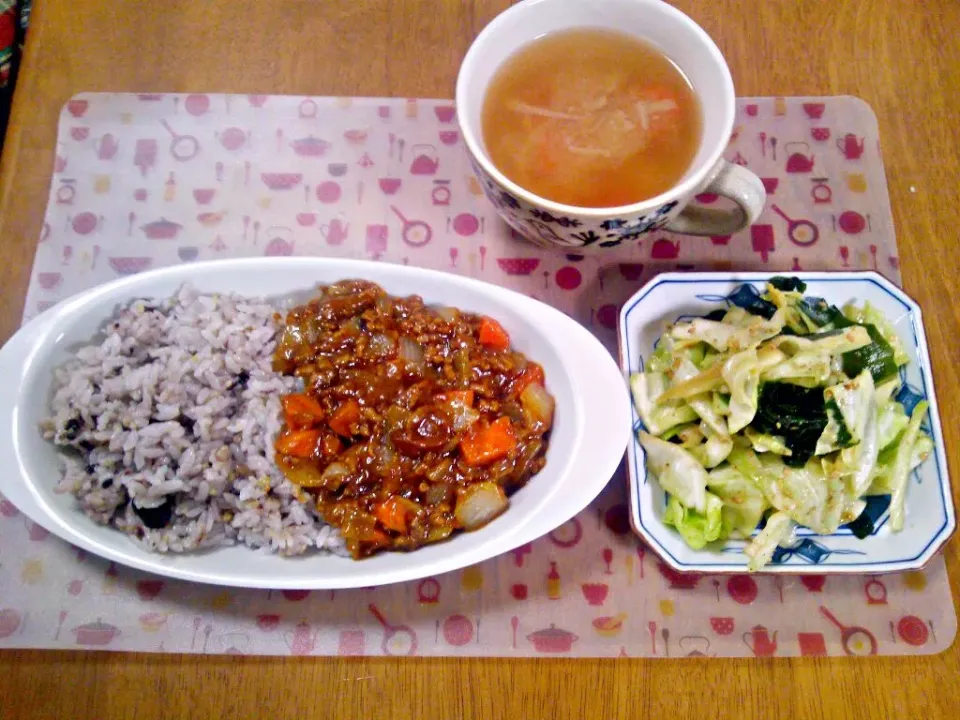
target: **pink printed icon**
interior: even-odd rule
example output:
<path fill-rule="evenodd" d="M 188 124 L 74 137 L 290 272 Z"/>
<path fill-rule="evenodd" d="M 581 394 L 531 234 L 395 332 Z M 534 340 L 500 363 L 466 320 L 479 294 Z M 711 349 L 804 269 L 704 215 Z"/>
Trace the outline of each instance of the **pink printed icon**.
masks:
<path fill-rule="evenodd" d="M 95 145 L 98 159 L 103 160 L 111 160 L 117 153 L 119 149 L 119 143 L 115 137 L 111 134 L 107 133 L 96 140 Z"/>
<path fill-rule="evenodd" d="M 204 114 L 209 110 L 210 104 L 210 98 L 206 95 L 194 94 L 189 96 L 185 99 L 184 106 L 189 115 L 200 116 Z"/>
<path fill-rule="evenodd" d="M 365 650 L 365 635 L 363 630 L 355 629 L 340 630 L 338 641 L 338 656 L 360 656 L 364 654 Z"/>
<path fill-rule="evenodd" d="M 454 232 L 463 237 L 468 237 L 473 235 L 481 228 L 481 221 L 474 215 L 470 213 L 461 213 L 454 217 L 452 225 Z"/>
<path fill-rule="evenodd" d="M 740 604 L 749 605 L 755 601 L 759 592 L 757 584 L 753 578 L 743 575 L 738 576 L 732 576 L 727 583 L 727 591 L 731 598 Z"/>
<path fill-rule="evenodd" d="M 366 230 L 365 249 L 368 255 L 374 259 L 378 259 L 386 252 L 389 233 L 389 229 L 387 225 L 383 224 L 368 224 Z"/>
<path fill-rule="evenodd" d="M 320 629 L 312 629 L 305 620 L 298 623 L 293 631 L 284 633 L 284 640 L 289 650 L 291 655 L 302 656 L 310 655 L 315 650 Z"/>
<path fill-rule="evenodd" d="M 422 220 L 410 220 L 395 206 L 391 205 L 390 210 L 402 221 L 401 237 L 405 243 L 413 247 L 421 247 L 429 243 L 433 235 L 432 227 L 426 222 Z"/>
<path fill-rule="evenodd" d="M 324 156 L 331 147 L 329 142 L 313 136 L 308 136 L 303 138 L 294 140 L 290 144 L 295 154 L 301 157 L 311 158 Z"/>
<path fill-rule="evenodd" d="M 564 290 L 570 291 L 574 290 L 580 286 L 582 281 L 582 276 L 579 270 L 573 266 L 567 265 L 556 272 L 556 282 L 559 287 Z"/>
<path fill-rule="evenodd" d="M 442 123 L 449 123 L 453 122 L 455 115 L 455 108 L 452 106 L 434 106 L 434 112 L 438 120 Z"/>
<path fill-rule="evenodd" d="M 378 178 L 378 184 L 382 192 L 386 195 L 393 195 L 400 189 L 402 181 L 398 178 Z"/>
<path fill-rule="evenodd" d="M 773 226 L 768 224 L 756 224 L 750 227 L 752 247 L 753 251 L 761 255 L 762 260 L 765 264 L 769 259 L 769 254 L 775 250 Z"/>
<path fill-rule="evenodd" d="M 609 591 L 609 586 L 604 583 L 585 583 L 580 586 L 584 597 L 590 605 L 597 606 L 602 605 L 606 599 Z"/>
<path fill-rule="evenodd" d="M 228 151 L 237 151 L 244 147 L 248 139 L 248 133 L 238 127 L 228 127 L 219 133 L 218 139 L 221 145 Z"/>
<path fill-rule="evenodd" d="M 435 146 L 427 144 L 418 144 L 412 146 L 411 150 L 414 156 L 409 169 L 410 173 L 414 175 L 432 175 L 437 172 L 439 165 L 439 157 Z"/>
<path fill-rule="evenodd" d="M 339 183 L 335 181 L 325 181 L 316 185 L 316 197 L 321 203 L 328 204 L 334 204 L 340 200 L 342 193 L 342 189 Z"/>
<path fill-rule="evenodd" d="M 135 147 L 135 152 L 133 164 L 140 169 L 142 176 L 146 177 L 149 169 L 156 165 L 157 161 L 158 144 L 156 139 L 137 139 Z"/>
<path fill-rule="evenodd" d="M 827 652 L 824 635 L 819 632 L 801 632 L 797 634 L 798 644 L 801 656 L 806 657 L 827 657 Z"/>
<path fill-rule="evenodd" d="M 785 144 L 785 148 L 788 154 L 787 160 L 785 168 L 787 173 L 795 174 L 812 172 L 814 167 L 814 156 L 810 151 L 810 147 L 808 143 L 804 142 L 790 142 Z"/>
<path fill-rule="evenodd" d="M 100 220 L 97 216 L 90 212 L 83 212 L 72 218 L 71 225 L 73 231 L 79 235 L 87 235 L 93 233 L 98 227 Z"/>
<path fill-rule="evenodd" d="M 82 99 L 73 99 L 68 101 L 66 105 L 67 110 L 73 117 L 78 118 L 83 116 L 87 112 L 89 105 L 89 101 Z"/>
<path fill-rule="evenodd" d="M 473 639 L 474 633 L 473 623 L 468 618 L 461 614 L 455 614 L 445 619 L 442 626 L 443 635 L 445 640 L 452 646 L 462 646 L 467 644 Z"/>
<path fill-rule="evenodd" d="M 660 238 L 654 242 L 651 251 L 651 255 L 652 259 L 665 260 L 675 259 L 679 256 L 680 248 L 680 240 L 672 242 L 665 238 Z"/>
<path fill-rule="evenodd" d="M 328 224 L 324 224 L 320 226 L 320 232 L 328 244 L 333 246 L 342 244 L 347 239 L 349 230 L 349 223 L 344 223 L 340 218 L 335 218 Z"/>
<path fill-rule="evenodd" d="M 848 133 L 837 141 L 837 145 L 843 155 L 849 160 L 857 160 L 861 158 L 865 148 L 864 139 L 852 133 Z"/>

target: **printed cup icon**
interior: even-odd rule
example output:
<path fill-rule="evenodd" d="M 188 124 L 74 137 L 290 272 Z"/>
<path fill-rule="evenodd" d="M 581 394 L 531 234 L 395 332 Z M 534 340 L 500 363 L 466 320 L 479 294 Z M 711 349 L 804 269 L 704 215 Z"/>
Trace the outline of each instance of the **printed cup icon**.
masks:
<path fill-rule="evenodd" d="M 827 651 L 825 641 L 823 634 L 818 632 L 808 633 L 800 632 L 797 636 L 801 656 L 808 657 L 823 657 L 827 656 Z"/>
<path fill-rule="evenodd" d="M 21 617 L 19 612 L 9 608 L 0 610 L 0 638 L 5 638 L 10 636 L 21 626 Z"/>
<path fill-rule="evenodd" d="M 393 195 L 398 191 L 401 186 L 402 181 L 398 178 L 378 178 L 378 184 L 382 192 L 386 195 Z"/>
<path fill-rule="evenodd" d="M 363 630 L 356 629 L 340 630 L 338 641 L 338 655 L 343 656 L 359 656 L 364 654 L 365 648 L 365 635 Z"/>
<path fill-rule="evenodd" d="M 259 614 L 256 619 L 257 628 L 264 632 L 271 632 L 277 629 L 280 623 L 280 616 L 276 614 Z"/>
<path fill-rule="evenodd" d="M 735 622 L 733 617 L 711 617 L 710 619 L 711 627 L 717 635 L 725 636 L 733 633 L 735 628 Z"/>
<path fill-rule="evenodd" d="M 455 108 L 452 106 L 435 106 L 434 112 L 438 120 L 442 123 L 451 123 L 455 116 Z"/>
<path fill-rule="evenodd" d="M 761 179 L 764 186 L 765 190 L 768 195 L 774 195 L 779 185 L 780 179 L 775 177 L 766 177 Z"/>
<path fill-rule="evenodd" d="M 212 201 L 216 193 L 216 189 L 203 188 L 201 189 L 194 189 L 192 194 L 198 205 L 207 205 Z"/>
<path fill-rule="evenodd" d="M 74 99 L 69 101 L 68 101 L 66 106 L 68 111 L 73 117 L 78 118 L 86 114 L 89 107 L 89 103 L 87 100 L 79 99 Z"/>
<path fill-rule="evenodd" d="M 820 575 L 806 575 L 801 577 L 801 581 L 810 593 L 818 593 L 822 592 L 826 582 L 826 576 Z"/>
<path fill-rule="evenodd" d="M 601 606 L 607 597 L 609 590 L 608 585 L 601 583 L 583 583 L 581 589 L 584 597 L 591 606 Z"/>

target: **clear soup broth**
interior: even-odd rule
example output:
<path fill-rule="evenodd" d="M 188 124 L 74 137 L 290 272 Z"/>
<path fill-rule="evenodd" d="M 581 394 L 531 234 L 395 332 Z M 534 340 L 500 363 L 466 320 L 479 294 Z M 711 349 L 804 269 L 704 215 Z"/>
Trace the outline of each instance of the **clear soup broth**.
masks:
<path fill-rule="evenodd" d="M 652 45 L 627 34 L 602 29 L 578 29 L 549 34 L 520 49 L 496 72 L 485 95 L 481 117 L 483 141 L 494 165 L 516 184 L 542 198 L 569 205 L 588 208 L 621 206 L 647 200 L 675 186 L 690 166 L 699 146 L 702 123 L 700 105 L 687 78 L 672 61 Z"/>

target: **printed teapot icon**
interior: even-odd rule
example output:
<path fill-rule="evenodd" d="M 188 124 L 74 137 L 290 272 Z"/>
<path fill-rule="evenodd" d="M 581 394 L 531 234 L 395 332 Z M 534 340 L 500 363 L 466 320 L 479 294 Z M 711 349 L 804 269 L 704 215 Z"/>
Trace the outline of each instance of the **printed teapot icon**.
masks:
<path fill-rule="evenodd" d="M 439 165 L 439 158 L 435 146 L 427 144 L 420 144 L 412 146 L 412 151 L 414 158 L 410 166 L 410 173 L 413 175 L 433 175 L 437 172 Z"/>
<path fill-rule="evenodd" d="M 860 159 L 864 151 L 864 140 L 851 133 L 849 133 L 837 140 L 837 146 L 847 159 L 852 160 Z"/>
<path fill-rule="evenodd" d="M 777 648 L 777 631 L 773 632 L 772 637 L 764 626 L 757 625 L 743 635 L 743 641 L 756 657 L 769 657 L 775 655 Z"/>
<path fill-rule="evenodd" d="M 786 173 L 807 173 L 812 172 L 814 165 L 814 157 L 810 150 L 809 144 L 802 142 L 792 142 L 785 145 L 788 155 L 786 166 Z M 792 146 L 795 150 L 790 150 Z"/>

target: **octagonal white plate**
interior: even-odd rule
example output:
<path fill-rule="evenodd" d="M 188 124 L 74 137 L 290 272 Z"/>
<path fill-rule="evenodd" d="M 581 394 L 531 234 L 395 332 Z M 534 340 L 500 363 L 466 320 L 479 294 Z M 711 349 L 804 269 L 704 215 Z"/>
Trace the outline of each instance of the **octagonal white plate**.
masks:
<path fill-rule="evenodd" d="M 851 300 L 861 303 L 868 301 L 890 318 L 911 360 L 901 374 L 903 385 L 900 396 L 908 411 L 922 398 L 929 400 L 930 412 L 922 427 L 934 441 L 935 451 L 911 476 L 906 503 L 906 523 L 901 533 L 893 533 L 887 524 L 889 496 L 869 499 L 867 510 L 875 525 L 874 533 L 861 541 L 843 526 L 832 536 L 820 536 L 805 528 L 799 529 L 797 542 L 792 548 L 779 548 L 764 573 L 883 573 L 921 568 L 937 553 L 955 530 L 956 522 L 938 409 L 920 307 L 896 286 L 875 272 L 829 273 L 799 272 L 790 274 L 807 282 L 806 294 L 821 297 L 840 307 Z M 748 282 L 761 291 L 772 273 L 668 273 L 657 276 L 624 304 L 619 321 L 620 363 L 625 376 L 641 370 L 662 332 L 663 325 L 685 315 L 701 316 L 730 304 L 727 298 L 741 285 Z M 652 475 L 647 474 L 643 450 L 635 436 L 627 450 L 631 521 L 635 530 L 669 566 L 681 572 L 735 573 L 747 571 L 743 540 L 729 540 L 698 551 L 687 546 L 675 530 L 662 522 L 666 496 Z M 634 428 L 639 427 L 640 419 L 633 409 Z"/>
<path fill-rule="evenodd" d="M 214 584 L 262 588 L 327 589 L 381 585 L 438 574 L 473 564 L 523 545 L 561 525 L 589 504 L 601 491 L 619 465 L 630 435 L 630 399 L 616 362 L 593 335 L 562 312 L 523 295 L 472 279 L 408 266 L 328 258 L 256 258 L 189 264 L 135 275 L 93 289 L 58 304 L 27 324 L 0 351 L 0 454 L 9 466 L 0 476 L 0 491 L 31 519 L 67 541 L 105 558 L 161 575 Z M 236 292 L 249 296 L 279 298 L 301 296 L 317 284 L 348 278 L 364 278 L 378 283 L 393 295 L 421 294 L 424 300 L 496 317 L 510 333 L 515 348 L 543 365 L 548 388 L 556 400 L 555 421 L 544 469 L 512 496 L 509 509 L 486 527 L 409 553 L 385 553 L 360 561 L 315 553 L 291 559 L 242 547 L 228 547 L 181 555 L 151 553 L 117 530 L 95 524 L 78 510 L 72 496 L 53 493 L 59 477 L 58 450 L 42 439 L 36 426 L 46 414 L 54 367 L 68 359 L 70 347 L 88 343 L 119 304 L 138 298 L 167 298 L 187 281 L 203 292 Z"/>

